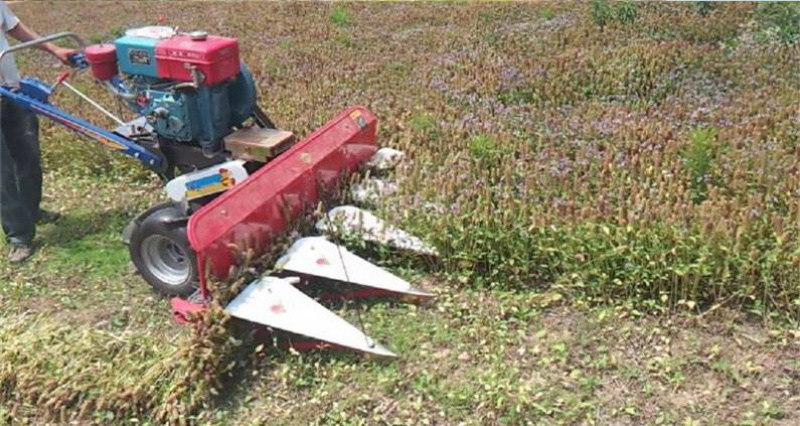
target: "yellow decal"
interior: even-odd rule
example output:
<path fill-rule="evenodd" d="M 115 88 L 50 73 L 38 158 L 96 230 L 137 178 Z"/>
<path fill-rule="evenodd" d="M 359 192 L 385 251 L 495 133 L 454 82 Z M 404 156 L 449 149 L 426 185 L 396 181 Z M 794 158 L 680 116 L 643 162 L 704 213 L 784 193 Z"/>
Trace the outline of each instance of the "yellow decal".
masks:
<path fill-rule="evenodd" d="M 194 190 L 188 190 L 186 194 L 187 194 L 187 198 L 192 198 L 199 197 L 226 190 L 228 187 L 224 185 L 221 182 L 213 185 L 208 185 L 198 189 Z"/>
<path fill-rule="evenodd" d="M 236 184 L 236 179 L 231 176 L 231 172 L 224 168 L 220 168 L 216 174 L 195 180 L 187 183 L 186 186 L 186 194 L 187 198 L 195 198 L 200 197 L 218 192 L 224 191 Z"/>
<path fill-rule="evenodd" d="M 362 129 L 367 126 L 367 120 L 359 110 L 356 110 L 351 113 L 350 114 L 350 118 L 355 122 L 358 127 Z"/>

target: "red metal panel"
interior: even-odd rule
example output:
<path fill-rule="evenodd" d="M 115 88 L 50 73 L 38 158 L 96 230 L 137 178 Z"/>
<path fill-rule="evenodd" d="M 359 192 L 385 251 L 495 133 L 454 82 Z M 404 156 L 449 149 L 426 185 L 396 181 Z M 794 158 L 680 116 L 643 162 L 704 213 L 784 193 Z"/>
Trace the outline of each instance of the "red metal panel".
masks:
<path fill-rule="evenodd" d="M 198 257 L 198 266 L 201 271 L 201 290 L 205 293 L 204 263 L 208 260 L 211 274 L 223 280 L 234 262 L 234 253 L 230 246 L 248 244 L 260 253 L 265 251 L 274 237 L 288 231 L 288 222 L 298 218 L 309 208 L 315 207 L 319 200 L 318 187 L 328 188 L 334 185 L 343 172 L 352 173 L 376 151 L 376 119 L 366 108 L 358 106 L 347 110 L 310 135 L 307 139 L 297 144 L 261 168 L 243 182 L 199 210 L 190 217 L 187 230 L 189 240 Z"/>
<path fill-rule="evenodd" d="M 177 297 L 173 297 L 170 302 L 174 320 L 179 323 L 185 324 L 189 322 L 189 315 L 196 314 L 206 308 L 204 304 L 196 304 L 186 300 Z"/>
<path fill-rule="evenodd" d="M 155 54 L 158 74 L 159 78 L 181 81 L 192 81 L 193 77 L 189 66 L 193 65 L 206 76 L 203 85 L 212 86 L 239 74 L 240 67 L 238 43 L 236 39 L 211 35 L 203 40 L 192 40 L 190 36 L 177 36 L 158 42 L 155 47 Z"/>
<path fill-rule="evenodd" d="M 94 77 L 100 80 L 110 80 L 118 74 L 117 57 L 115 44 L 98 44 L 87 46 L 84 50 L 84 54 L 88 63 L 90 64 L 92 73 Z"/>

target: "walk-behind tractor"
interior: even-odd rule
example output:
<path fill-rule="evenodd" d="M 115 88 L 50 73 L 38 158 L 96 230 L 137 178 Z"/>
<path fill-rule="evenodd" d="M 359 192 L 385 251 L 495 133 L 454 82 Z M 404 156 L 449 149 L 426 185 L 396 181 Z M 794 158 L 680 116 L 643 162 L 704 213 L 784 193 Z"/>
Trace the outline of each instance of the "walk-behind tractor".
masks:
<path fill-rule="evenodd" d="M 122 233 L 137 271 L 155 290 L 175 297 L 170 301 L 177 321 L 207 305 L 209 275 L 221 280 L 227 279 L 240 248 L 246 246 L 257 255 L 267 253 L 276 239 L 289 234 L 294 223 L 320 204 L 321 198 L 370 161 L 387 161 L 380 154 L 398 154 L 390 149 L 376 150 L 376 118 L 362 106 L 345 111 L 298 143 L 292 133 L 278 129 L 258 106 L 254 80 L 248 68 L 240 62 L 237 40 L 199 32 L 184 33 L 170 27 L 147 27 L 130 30 L 112 43 L 87 46 L 73 33 L 61 33 L 17 45 L 0 53 L 0 59 L 9 53 L 66 37 L 80 43 L 83 52 L 71 58 L 74 68 L 51 85 L 32 78 L 24 78 L 19 88 L 0 88 L 0 95 L 121 153 L 132 156 L 163 179 L 169 200 L 140 213 Z M 294 286 L 300 282 L 329 286 L 344 285 L 363 289 L 352 295 L 395 295 L 425 298 L 430 296 L 402 279 L 370 263 L 323 236 L 299 238 L 278 262 L 282 277 L 264 277 L 250 284 L 225 309 L 231 316 L 330 344 L 382 355 L 393 354 Z M 394 245 L 432 253 L 419 240 L 381 223 L 372 215 L 349 205 L 333 209 L 326 217 L 337 216 L 346 224 L 367 228 L 368 239 L 383 239 Z M 51 94 L 63 88 L 72 91 L 118 124 L 114 130 L 106 130 L 67 113 L 48 102 Z M 136 119 L 125 122 L 69 83 L 69 79 L 85 69 L 136 115 Z M 331 222 L 318 223 L 317 229 L 331 228 Z M 358 220 L 366 215 L 369 223 Z"/>

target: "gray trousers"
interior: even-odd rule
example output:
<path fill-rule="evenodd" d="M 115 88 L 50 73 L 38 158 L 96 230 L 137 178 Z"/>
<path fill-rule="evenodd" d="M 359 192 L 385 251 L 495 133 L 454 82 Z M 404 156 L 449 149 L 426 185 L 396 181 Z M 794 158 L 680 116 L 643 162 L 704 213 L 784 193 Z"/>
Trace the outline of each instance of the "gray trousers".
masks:
<path fill-rule="evenodd" d="M 35 224 L 38 217 L 42 193 L 42 175 L 38 118 L 34 113 L 4 98 L 0 102 L 0 219 L 7 243 L 13 244 L 31 244 L 35 235 Z"/>

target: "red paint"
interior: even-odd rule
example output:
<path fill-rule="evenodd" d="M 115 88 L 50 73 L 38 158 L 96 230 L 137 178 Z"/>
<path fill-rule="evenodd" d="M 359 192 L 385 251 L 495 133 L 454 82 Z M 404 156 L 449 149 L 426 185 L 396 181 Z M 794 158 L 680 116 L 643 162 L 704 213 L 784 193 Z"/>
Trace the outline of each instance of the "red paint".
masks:
<path fill-rule="evenodd" d="M 192 314 L 196 314 L 206 308 L 204 304 L 196 304 L 180 298 L 179 297 L 175 297 L 170 300 L 170 303 L 175 321 L 179 323 L 189 323 L 188 317 Z"/>
<path fill-rule="evenodd" d="M 204 85 L 211 86 L 237 76 L 240 72 L 239 49 L 236 39 L 210 35 L 204 40 L 196 41 L 187 36 L 176 36 L 157 43 L 155 49 L 158 77 L 175 81 L 193 81 L 191 67 L 195 67 L 205 76 Z"/>
<path fill-rule="evenodd" d="M 377 119 L 364 107 L 354 107 L 344 112 L 308 137 L 265 165 L 244 181 L 203 207 L 190 217 L 187 232 L 190 243 L 198 258 L 198 267 L 204 271 L 206 258 L 209 263 L 211 273 L 218 278 L 225 279 L 234 260 L 234 254 L 229 245 L 244 245 L 247 241 L 258 254 L 264 253 L 274 237 L 289 231 L 290 222 L 316 206 L 319 200 L 318 185 L 329 188 L 336 185 L 343 172 L 354 173 L 376 150 L 376 137 Z M 206 295 L 206 276 L 200 273 L 200 290 Z"/>
<path fill-rule="evenodd" d="M 326 258 L 322 257 L 318 259 L 317 259 L 316 263 L 319 265 L 328 265 L 330 264 L 328 260 Z"/>
<path fill-rule="evenodd" d="M 90 65 L 93 76 L 101 81 L 110 80 L 118 74 L 116 47 L 112 44 L 96 44 L 88 46 L 84 49 L 84 54 L 87 61 Z"/>
<path fill-rule="evenodd" d="M 403 294 L 393 292 L 386 290 L 374 288 L 363 288 L 361 289 L 338 293 L 322 293 L 321 298 L 325 300 L 350 300 L 366 298 L 389 297 L 401 296 Z"/>
<path fill-rule="evenodd" d="M 283 305 L 279 304 L 275 304 L 270 307 L 270 309 L 271 311 L 276 314 L 285 313 L 286 311 Z"/>
<path fill-rule="evenodd" d="M 61 74 L 60 74 L 55 83 L 54 86 L 56 86 L 61 83 L 67 80 L 71 75 L 71 71 L 65 71 Z"/>
<path fill-rule="evenodd" d="M 300 340 L 298 341 L 281 341 L 277 343 L 277 347 L 285 349 L 290 348 L 294 349 L 298 351 L 310 351 L 320 349 L 332 349 L 336 348 L 341 349 L 345 349 L 340 346 L 325 342 L 317 340 Z"/>

